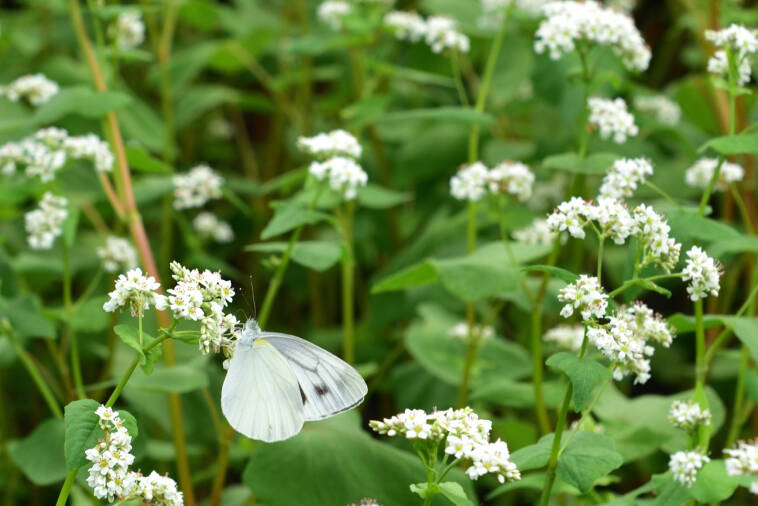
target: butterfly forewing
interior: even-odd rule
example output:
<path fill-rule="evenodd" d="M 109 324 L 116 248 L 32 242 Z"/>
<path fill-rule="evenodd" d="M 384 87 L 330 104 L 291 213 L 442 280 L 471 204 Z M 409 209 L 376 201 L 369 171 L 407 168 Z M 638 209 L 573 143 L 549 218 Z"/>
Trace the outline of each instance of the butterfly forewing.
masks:
<path fill-rule="evenodd" d="M 299 384 L 305 420 L 319 420 L 348 410 L 360 404 L 367 392 L 367 385 L 361 376 L 352 366 L 325 350 L 301 338 L 287 334 L 264 332 L 261 337 L 269 342 L 284 356 L 291 366 Z"/>
<path fill-rule="evenodd" d="M 275 347 L 265 340 L 259 339 L 250 346 L 238 345 L 232 357 L 222 389 L 221 404 L 223 413 L 234 429 L 250 438 L 271 442 L 286 439 L 298 433 L 302 428 L 304 421 L 303 405 L 298 379 L 288 361 Z"/>

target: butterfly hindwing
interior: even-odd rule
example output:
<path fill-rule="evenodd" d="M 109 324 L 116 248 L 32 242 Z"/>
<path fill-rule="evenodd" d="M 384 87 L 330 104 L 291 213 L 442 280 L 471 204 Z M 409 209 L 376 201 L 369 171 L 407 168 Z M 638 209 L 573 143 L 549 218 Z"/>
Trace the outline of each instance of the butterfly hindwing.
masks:
<path fill-rule="evenodd" d="M 228 371 L 222 387 L 221 404 L 223 413 L 234 429 L 250 438 L 270 442 L 286 439 L 295 435 L 301 430 L 304 422 L 304 414 L 303 403 L 298 379 L 288 361 L 274 346 L 265 340 L 259 339 L 246 346 L 238 343 L 230 363 Z"/>
<path fill-rule="evenodd" d="M 348 410 L 360 404 L 367 392 L 367 385 L 358 372 L 351 366 L 334 355 L 310 342 L 295 336 L 280 333 L 262 332 L 262 338 L 268 341 L 283 355 L 290 365 L 299 385 L 305 420 L 319 420 Z"/>

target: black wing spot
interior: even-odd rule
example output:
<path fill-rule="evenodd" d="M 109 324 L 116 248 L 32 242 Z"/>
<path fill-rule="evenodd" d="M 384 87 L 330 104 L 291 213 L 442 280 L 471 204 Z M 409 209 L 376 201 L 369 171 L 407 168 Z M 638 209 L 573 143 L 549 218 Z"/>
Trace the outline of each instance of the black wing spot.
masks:
<path fill-rule="evenodd" d="M 315 385 L 315 389 L 316 393 L 320 396 L 322 396 L 326 395 L 330 391 L 327 385 Z"/>
<path fill-rule="evenodd" d="M 307 401 L 307 397 L 304 391 L 300 385 L 298 383 L 299 391 L 300 389 L 301 398 L 303 405 L 305 405 Z"/>

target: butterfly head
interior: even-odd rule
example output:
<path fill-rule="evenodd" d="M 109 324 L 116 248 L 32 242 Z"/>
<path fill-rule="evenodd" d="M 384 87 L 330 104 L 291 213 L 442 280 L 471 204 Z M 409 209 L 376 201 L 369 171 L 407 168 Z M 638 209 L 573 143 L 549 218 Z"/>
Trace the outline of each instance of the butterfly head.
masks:
<path fill-rule="evenodd" d="M 246 346 L 251 346 L 254 341 L 260 338 L 261 333 L 261 329 L 256 320 L 251 318 L 244 323 L 239 335 L 239 343 Z"/>

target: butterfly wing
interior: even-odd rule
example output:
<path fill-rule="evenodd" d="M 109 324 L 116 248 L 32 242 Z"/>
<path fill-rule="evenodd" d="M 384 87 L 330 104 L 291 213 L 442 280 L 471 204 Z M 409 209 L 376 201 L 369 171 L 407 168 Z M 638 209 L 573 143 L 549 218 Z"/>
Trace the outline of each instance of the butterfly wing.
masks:
<path fill-rule="evenodd" d="M 274 346 L 288 361 L 298 381 L 303 399 L 303 408 L 305 420 L 319 420 L 348 410 L 361 403 L 367 392 L 367 385 L 361 376 L 353 367 L 334 355 L 310 342 L 295 336 L 279 333 L 263 332 L 262 336 Z"/>
<path fill-rule="evenodd" d="M 233 428 L 249 438 L 270 442 L 287 439 L 300 431 L 304 423 L 303 404 L 297 377 L 286 358 L 271 343 L 259 338 L 249 346 L 238 345 L 230 362 L 228 371 L 222 387 L 221 404 L 223 413 Z"/>

